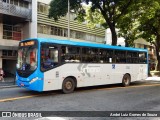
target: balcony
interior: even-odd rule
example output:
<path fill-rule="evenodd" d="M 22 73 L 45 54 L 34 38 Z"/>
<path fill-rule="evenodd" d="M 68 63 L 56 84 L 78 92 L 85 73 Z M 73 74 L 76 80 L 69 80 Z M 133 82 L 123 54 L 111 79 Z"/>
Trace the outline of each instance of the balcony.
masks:
<path fill-rule="evenodd" d="M 26 8 L 13 5 L 14 4 L 10 4 L 0 1 L 0 13 L 10 15 L 19 17 L 24 18 L 27 20 L 25 21 L 30 21 L 31 19 L 31 9 Z"/>

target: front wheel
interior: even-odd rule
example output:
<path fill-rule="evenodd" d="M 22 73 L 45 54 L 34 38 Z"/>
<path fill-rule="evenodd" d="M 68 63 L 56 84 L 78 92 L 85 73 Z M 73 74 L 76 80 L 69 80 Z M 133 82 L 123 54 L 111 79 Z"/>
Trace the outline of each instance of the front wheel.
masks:
<path fill-rule="evenodd" d="M 131 79 L 130 75 L 129 74 L 125 74 L 123 77 L 122 82 L 123 86 L 125 87 L 130 85 Z"/>
<path fill-rule="evenodd" d="M 73 79 L 71 78 L 67 78 L 63 81 L 62 88 L 63 93 L 67 93 L 65 94 L 69 93 L 72 93 L 74 91 L 75 87 L 75 83 Z"/>

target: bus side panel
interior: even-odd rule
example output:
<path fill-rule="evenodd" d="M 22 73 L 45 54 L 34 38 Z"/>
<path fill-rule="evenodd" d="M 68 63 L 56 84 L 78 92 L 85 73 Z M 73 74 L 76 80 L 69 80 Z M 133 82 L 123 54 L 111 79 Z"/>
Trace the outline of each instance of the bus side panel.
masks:
<path fill-rule="evenodd" d="M 147 67 L 147 65 L 143 64 L 94 64 L 76 63 L 66 63 L 66 64 L 48 71 L 44 73 L 44 85 L 43 89 L 44 91 L 53 90 L 62 89 L 62 85 L 63 81 L 66 77 L 72 76 L 76 78 L 77 82 L 77 87 L 94 86 L 98 85 L 113 84 L 118 83 L 122 83 L 122 79 L 125 73 L 126 74 L 127 73 L 131 75 L 131 82 L 139 80 L 146 79 L 147 75 L 146 69 Z"/>
<path fill-rule="evenodd" d="M 135 74 L 136 72 L 135 79 L 136 80 L 145 80 L 148 76 L 148 65 L 146 64 L 137 64 L 138 68 L 137 66 L 133 71 Z"/>
<path fill-rule="evenodd" d="M 58 75 L 60 70 L 58 69 L 60 68 L 57 68 L 44 72 L 44 82 L 43 91 L 56 90 L 61 89 L 62 83 L 62 78 L 58 77 L 60 76 Z"/>
<path fill-rule="evenodd" d="M 77 82 L 77 87 L 91 86 L 108 84 L 119 83 L 121 82 L 122 76 L 122 72 L 119 79 L 115 79 L 115 73 L 113 67 L 112 69 L 112 64 L 83 64 L 75 63 L 69 63 L 48 71 L 44 73 L 44 85 L 43 89 L 44 91 L 53 90 L 62 89 L 62 85 L 63 81 L 66 77 L 72 76 L 76 78 Z"/>

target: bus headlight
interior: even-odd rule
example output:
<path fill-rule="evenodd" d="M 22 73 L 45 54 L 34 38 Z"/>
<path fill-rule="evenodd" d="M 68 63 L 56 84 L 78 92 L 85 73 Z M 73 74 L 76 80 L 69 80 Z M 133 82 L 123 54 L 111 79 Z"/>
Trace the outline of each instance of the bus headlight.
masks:
<path fill-rule="evenodd" d="M 29 82 L 30 84 L 36 81 L 37 79 L 38 81 L 38 77 L 34 78 Z"/>

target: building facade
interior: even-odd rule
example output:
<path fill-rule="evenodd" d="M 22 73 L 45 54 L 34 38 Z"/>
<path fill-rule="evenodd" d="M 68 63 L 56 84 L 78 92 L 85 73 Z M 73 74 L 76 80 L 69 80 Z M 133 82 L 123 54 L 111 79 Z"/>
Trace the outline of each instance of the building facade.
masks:
<path fill-rule="evenodd" d="M 140 38 L 134 41 L 134 47 L 137 48 L 148 49 L 149 64 L 150 70 L 155 70 L 156 65 L 157 61 L 156 52 L 154 45 L 151 44 L 145 40 L 141 38 Z"/>
<path fill-rule="evenodd" d="M 0 68 L 3 68 L 5 72 L 7 75 L 11 75 L 15 74 L 17 55 L 18 44 L 20 40 L 28 38 L 34 38 L 39 37 L 50 38 L 67 39 L 68 34 L 67 30 L 68 26 L 68 20 L 67 16 L 62 18 L 57 22 L 56 22 L 52 19 L 48 19 L 48 12 L 49 4 L 51 0 L 0 0 Z M 87 41 L 100 43 L 104 43 L 105 33 L 105 29 L 101 28 L 100 26 L 93 29 L 88 28 L 85 23 L 80 24 L 76 21 L 74 21 L 75 15 L 71 13 L 70 18 L 70 39 L 81 41 Z"/>

